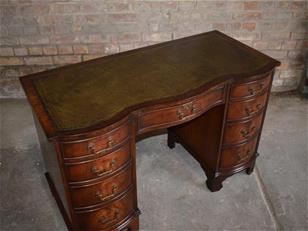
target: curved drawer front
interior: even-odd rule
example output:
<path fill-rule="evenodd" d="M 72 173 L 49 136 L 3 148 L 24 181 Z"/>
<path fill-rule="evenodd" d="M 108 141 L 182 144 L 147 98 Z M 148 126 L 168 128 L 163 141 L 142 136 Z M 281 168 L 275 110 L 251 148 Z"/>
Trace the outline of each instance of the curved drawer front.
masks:
<path fill-rule="evenodd" d="M 234 147 L 226 148 L 222 150 L 222 152 L 220 162 L 220 168 L 230 168 L 238 165 L 247 161 L 255 152 L 257 140 L 257 137 L 247 143 Z"/>
<path fill-rule="evenodd" d="M 116 224 L 122 221 L 131 214 L 132 214 L 134 210 L 133 205 L 133 190 L 130 190 L 126 195 L 108 205 L 103 208 L 93 212 L 76 212 L 77 221 L 79 225 L 79 229 L 83 231 L 93 231 L 104 230 L 111 227 Z"/>
<path fill-rule="evenodd" d="M 98 154 L 102 154 L 110 152 L 112 150 L 122 143 L 127 139 L 129 134 L 128 129 L 128 125 L 126 124 L 119 127 L 114 130 L 107 133 L 103 135 L 86 141 L 78 142 L 66 142 L 61 144 L 63 152 L 64 159 L 82 158 L 88 156 L 94 156 Z"/>
<path fill-rule="evenodd" d="M 260 80 L 255 81 L 246 83 L 233 85 L 231 88 L 231 92 L 230 93 L 231 99 L 234 98 L 240 98 L 253 97 L 265 91 L 268 87 L 271 81 L 271 75 L 269 75 L 264 78 Z"/>
<path fill-rule="evenodd" d="M 258 133 L 261 126 L 262 121 L 263 113 L 260 113 L 259 115 L 249 120 L 244 122 L 232 123 L 227 123 L 225 132 L 223 144 L 225 145 L 236 144 L 244 141 L 250 138 Z"/>
<path fill-rule="evenodd" d="M 155 109 L 148 109 L 141 113 L 139 117 L 139 130 L 149 130 L 157 128 L 161 128 L 175 124 L 180 123 L 184 121 L 195 117 L 201 113 L 204 112 L 212 106 L 224 101 L 224 86 L 219 88 L 211 91 L 206 94 L 202 95 L 180 105 L 173 106 L 165 108 Z"/>
<path fill-rule="evenodd" d="M 102 178 L 111 174 L 112 174 L 127 163 L 129 162 L 130 158 L 129 146 L 129 142 L 128 142 L 119 149 L 100 158 L 92 160 L 86 162 L 76 163 L 65 164 L 66 173 L 67 173 L 68 180 L 71 184 L 78 183 L 82 183 L 82 181 L 86 181 L 96 179 Z"/>
<path fill-rule="evenodd" d="M 265 107 L 267 98 L 267 93 L 264 93 L 264 94 L 257 97 L 253 99 L 244 101 L 234 102 L 230 101 L 228 111 L 227 118 L 229 120 L 237 120 L 251 117 L 257 114 Z"/>
<path fill-rule="evenodd" d="M 120 172 L 120 173 L 101 182 L 90 186 L 84 186 L 86 187 L 80 186 L 71 188 L 71 191 L 73 206 L 78 209 L 86 207 L 100 204 L 106 202 L 111 199 L 128 189 L 132 182 L 131 175 L 131 170 L 130 166 Z"/>

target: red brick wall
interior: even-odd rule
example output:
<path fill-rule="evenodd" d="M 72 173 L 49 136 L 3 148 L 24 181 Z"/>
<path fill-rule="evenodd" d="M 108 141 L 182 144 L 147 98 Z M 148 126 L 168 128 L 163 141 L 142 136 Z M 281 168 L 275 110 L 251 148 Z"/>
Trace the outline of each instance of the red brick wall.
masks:
<path fill-rule="evenodd" d="M 304 53 L 307 48 L 307 5 L 307 1 L 180 1 L 159 1 L 107 0 L 0 0 L 0 97 L 24 97 L 16 77 L 62 65 L 69 64 L 160 42 L 207 31 L 217 29 L 282 61 L 282 65 L 275 75 L 273 91 L 289 90 L 296 88 L 303 71 L 303 65 Z"/>

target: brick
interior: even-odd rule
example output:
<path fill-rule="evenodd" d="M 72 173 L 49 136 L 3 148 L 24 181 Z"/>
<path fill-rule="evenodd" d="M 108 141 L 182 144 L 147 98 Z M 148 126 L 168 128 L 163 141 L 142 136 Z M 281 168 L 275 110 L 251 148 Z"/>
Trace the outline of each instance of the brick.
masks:
<path fill-rule="evenodd" d="M 130 50 L 135 49 L 135 45 L 133 44 L 120 44 L 119 47 L 120 51 L 122 52 Z"/>
<path fill-rule="evenodd" d="M 30 55 L 42 55 L 43 53 L 43 51 L 41 47 L 29 47 L 28 50 Z"/>
<path fill-rule="evenodd" d="M 73 55 L 67 55 L 65 56 L 55 56 L 53 57 L 54 63 L 55 64 L 61 64 L 59 65 L 65 64 L 69 64 L 76 63 L 81 61 L 81 56 Z"/>
<path fill-rule="evenodd" d="M 244 10 L 254 10 L 258 9 L 258 2 L 256 1 L 247 1 L 249 2 L 244 2 Z"/>
<path fill-rule="evenodd" d="M 39 35 L 39 31 L 37 27 L 33 26 L 25 26 L 23 29 L 24 36 L 25 35 L 33 35 L 31 36 L 35 35 Z"/>
<path fill-rule="evenodd" d="M 61 54 L 73 54 L 73 50 L 72 46 L 63 45 L 59 45 L 61 46 L 58 46 L 58 53 Z"/>
<path fill-rule="evenodd" d="M 49 8 L 50 7 L 46 4 L 42 4 L 36 3 L 37 4 L 21 5 L 20 6 L 20 11 L 22 15 L 33 15 L 33 14 L 37 15 L 41 15 L 48 14 Z"/>
<path fill-rule="evenodd" d="M 14 37 L 0 37 L 0 46 L 12 46 L 19 45 L 19 43 L 18 38 Z"/>
<path fill-rule="evenodd" d="M 150 34 L 144 34 L 143 37 L 143 41 L 149 41 L 158 42 L 171 40 L 172 36 L 172 34 L 170 33 L 154 33 Z"/>
<path fill-rule="evenodd" d="M 89 54 L 104 54 L 105 52 L 104 53 L 105 46 L 102 44 L 92 44 L 88 46 L 88 50 Z"/>
<path fill-rule="evenodd" d="M 256 23 L 251 23 L 253 22 L 249 23 L 244 23 L 242 24 L 242 28 L 245 30 L 251 31 L 255 30 L 256 26 Z"/>
<path fill-rule="evenodd" d="M 288 40 L 287 41 L 283 41 L 282 45 L 282 49 L 286 49 L 288 50 L 295 49 L 296 47 L 296 43 L 297 43 L 296 41 Z"/>
<path fill-rule="evenodd" d="M 125 33 L 118 35 L 116 38 L 117 41 L 122 42 L 126 42 L 124 43 L 130 42 L 141 41 L 141 36 L 139 34 L 133 33 Z"/>
<path fill-rule="evenodd" d="M 283 43 L 279 40 L 275 40 L 273 41 L 254 41 L 253 43 L 253 47 L 257 49 L 263 50 L 266 49 L 273 50 L 277 50 L 281 49 L 281 43 Z"/>
<path fill-rule="evenodd" d="M 34 36 L 32 37 L 21 37 L 20 40 L 20 44 L 25 45 L 33 45 L 44 44 L 48 44 L 49 42 L 49 38 L 47 37 Z"/>
<path fill-rule="evenodd" d="M 281 70 L 280 73 L 280 78 L 282 79 L 286 79 L 288 78 L 300 76 L 302 74 L 302 70 L 290 69 L 288 70 Z"/>
<path fill-rule="evenodd" d="M 24 56 L 28 55 L 28 52 L 26 48 L 21 47 L 19 48 L 14 48 L 14 52 L 16 56 Z"/>
<path fill-rule="evenodd" d="M 232 17 L 233 19 L 246 20 L 255 20 L 262 19 L 262 13 L 258 12 L 247 12 L 245 13 L 234 13 Z"/>
<path fill-rule="evenodd" d="M 49 10 L 50 14 L 67 14 L 78 13 L 80 10 L 80 5 L 76 3 L 55 3 L 50 5 L 50 9 Z"/>
<path fill-rule="evenodd" d="M 118 12 L 129 11 L 130 9 L 130 4 L 121 2 L 112 2 L 107 4 L 107 8 L 108 12 Z"/>
<path fill-rule="evenodd" d="M 0 66 L 4 66 L 17 65 L 23 65 L 23 59 L 18 57 L 0 57 Z"/>
<path fill-rule="evenodd" d="M 86 61 L 90 60 L 95 59 L 103 56 L 99 55 L 83 55 L 82 60 L 85 61 Z"/>
<path fill-rule="evenodd" d="M 0 47 L 0 56 L 14 56 L 14 53 L 12 48 L 8 47 Z"/>
<path fill-rule="evenodd" d="M 26 66 L 27 65 L 49 65 L 53 64 L 51 57 L 45 56 L 43 57 L 26 57 L 24 58 Z"/>
<path fill-rule="evenodd" d="M 43 53 L 46 55 L 55 55 L 59 52 L 57 52 L 57 47 L 55 46 L 46 46 L 48 47 L 43 47 Z"/>
<path fill-rule="evenodd" d="M 68 44 L 77 43 L 79 42 L 79 38 L 73 35 L 53 35 L 55 36 L 50 36 L 50 43 L 53 44 Z"/>
<path fill-rule="evenodd" d="M 287 56 L 287 51 L 279 50 L 271 50 L 269 51 L 265 51 L 265 53 L 274 58 L 279 59 L 286 58 Z"/>
<path fill-rule="evenodd" d="M 291 50 L 293 51 L 288 51 L 288 55 L 287 56 L 292 59 L 299 60 L 303 60 L 304 58 L 304 51 L 298 50 Z"/>
<path fill-rule="evenodd" d="M 113 14 L 108 14 L 108 22 L 114 23 L 125 22 L 125 23 L 128 22 L 135 22 L 136 20 L 136 14 L 132 13 L 119 13 L 115 14 L 115 13 Z"/>
<path fill-rule="evenodd" d="M 88 47 L 84 45 L 75 45 L 73 46 L 74 54 L 86 54 L 90 51 L 88 51 Z"/>
<path fill-rule="evenodd" d="M 107 44 L 109 45 L 105 45 L 105 49 L 104 50 L 105 54 L 111 54 L 118 53 L 119 51 L 119 46 L 115 44 Z"/>

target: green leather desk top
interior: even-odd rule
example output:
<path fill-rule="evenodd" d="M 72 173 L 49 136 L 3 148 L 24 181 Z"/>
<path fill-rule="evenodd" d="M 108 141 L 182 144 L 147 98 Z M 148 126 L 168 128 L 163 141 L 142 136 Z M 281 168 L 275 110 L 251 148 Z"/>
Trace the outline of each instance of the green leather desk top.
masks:
<path fill-rule="evenodd" d="M 199 35 L 177 40 L 97 59 L 89 62 L 85 62 L 41 73 L 32 77 L 33 84 L 47 112 L 58 130 L 69 130 L 85 128 L 110 119 L 118 113 L 129 107 L 146 102 L 184 94 L 223 76 L 249 75 L 269 65 L 273 68 L 278 62 L 254 50 L 249 48 L 217 31 L 213 31 Z"/>

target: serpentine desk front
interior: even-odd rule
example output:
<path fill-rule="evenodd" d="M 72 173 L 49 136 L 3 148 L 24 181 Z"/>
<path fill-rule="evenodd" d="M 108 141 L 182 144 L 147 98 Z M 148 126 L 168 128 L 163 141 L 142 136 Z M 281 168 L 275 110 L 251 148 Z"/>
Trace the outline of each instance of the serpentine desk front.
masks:
<path fill-rule="evenodd" d="M 46 176 L 52 191 L 67 225 L 70 230 L 139 230 L 137 199 L 135 142 L 138 137 L 152 131 L 168 128 L 168 146 L 172 149 L 177 141 L 183 145 L 200 164 L 207 177 L 206 184 L 211 191 L 221 190 L 223 180 L 237 172 L 245 171 L 250 174 L 253 170 L 265 114 L 274 71 L 279 62 L 217 31 L 205 33 L 117 54 L 27 76 L 20 79 L 33 110 L 47 172 Z"/>

